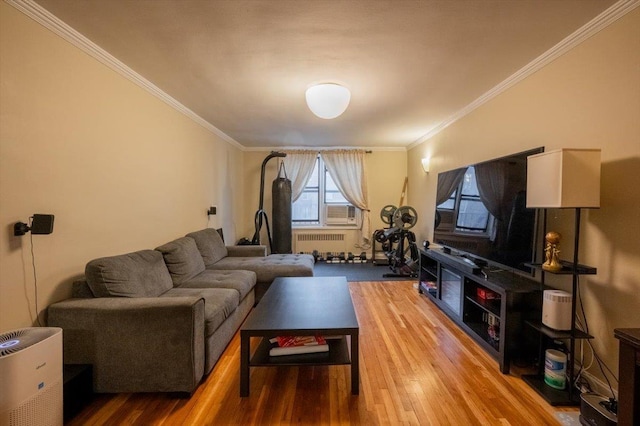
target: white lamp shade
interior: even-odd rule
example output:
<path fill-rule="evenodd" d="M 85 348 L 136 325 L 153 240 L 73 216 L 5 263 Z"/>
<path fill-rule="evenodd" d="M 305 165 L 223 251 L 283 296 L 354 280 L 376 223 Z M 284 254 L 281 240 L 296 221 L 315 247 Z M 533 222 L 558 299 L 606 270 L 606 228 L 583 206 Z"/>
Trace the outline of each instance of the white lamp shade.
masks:
<path fill-rule="evenodd" d="M 307 89 L 306 94 L 306 101 L 309 108 L 316 116 L 325 119 L 332 119 L 341 115 L 347 108 L 349 104 L 351 95 L 349 89 L 340 85 L 332 83 L 326 83 L 313 86 Z"/>
<path fill-rule="evenodd" d="M 601 149 L 560 149 L 530 156 L 527 159 L 527 188 L 526 205 L 530 208 L 595 208 L 600 207 L 600 189 Z"/>

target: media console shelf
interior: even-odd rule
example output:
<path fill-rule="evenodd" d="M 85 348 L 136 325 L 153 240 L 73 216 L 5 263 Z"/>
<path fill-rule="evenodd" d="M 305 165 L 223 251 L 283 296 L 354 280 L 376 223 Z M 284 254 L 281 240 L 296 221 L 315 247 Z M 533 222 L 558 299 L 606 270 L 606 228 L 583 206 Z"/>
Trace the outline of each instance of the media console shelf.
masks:
<path fill-rule="evenodd" d="M 480 268 L 467 259 L 455 254 L 448 254 L 438 247 L 420 251 L 419 293 L 426 295 L 462 329 L 499 362 L 501 373 L 508 373 L 511 361 L 518 355 L 529 349 L 526 343 L 521 340 L 523 335 L 522 330 L 525 321 L 541 317 L 541 283 L 512 271 L 490 268 Z"/>

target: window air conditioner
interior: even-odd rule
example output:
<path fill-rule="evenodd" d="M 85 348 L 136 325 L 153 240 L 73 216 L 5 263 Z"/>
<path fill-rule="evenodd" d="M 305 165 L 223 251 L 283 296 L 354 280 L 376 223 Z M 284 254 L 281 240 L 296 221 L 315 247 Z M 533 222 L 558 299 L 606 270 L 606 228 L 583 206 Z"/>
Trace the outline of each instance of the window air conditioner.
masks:
<path fill-rule="evenodd" d="M 46 426 L 63 426 L 63 382 L 62 329 L 53 327 L 34 327 L 20 329 L 0 334 L 0 425 L 19 426 L 41 425 Z"/>
<path fill-rule="evenodd" d="M 325 216 L 327 225 L 357 225 L 356 211 L 356 207 L 352 205 L 325 205 Z"/>

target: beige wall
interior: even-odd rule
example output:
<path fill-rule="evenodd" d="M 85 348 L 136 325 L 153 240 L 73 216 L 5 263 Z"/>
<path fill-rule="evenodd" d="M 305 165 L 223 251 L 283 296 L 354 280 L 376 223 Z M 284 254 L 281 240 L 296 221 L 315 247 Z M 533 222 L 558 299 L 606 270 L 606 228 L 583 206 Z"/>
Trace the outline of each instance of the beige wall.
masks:
<path fill-rule="evenodd" d="M 41 312 L 52 302 L 69 296 L 71 280 L 83 273 L 85 263 L 92 258 L 153 247 L 208 225 L 206 211 L 209 205 L 217 205 L 219 214 L 210 221 L 211 227 L 225 225 L 225 234 L 235 240 L 236 212 L 242 210 L 242 153 L 167 105 L 1 1 L 1 52 L 0 207 L 0 331 L 35 324 L 35 298 L 29 236 L 13 237 L 13 223 L 26 220 L 34 213 L 55 214 L 54 234 L 33 236 L 33 243 L 37 269 L 38 307 Z"/>
<path fill-rule="evenodd" d="M 374 230 L 388 227 L 388 225 L 383 223 L 380 215 L 381 209 L 387 205 L 393 205 L 399 208 L 404 181 L 407 176 L 407 156 L 406 152 L 388 151 L 374 151 L 367 157 L 368 183 L 369 193 L 371 208 L 371 229 Z M 405 193 L 403 205 L 412 205 L 408 192 Z M 408 183 L 408 188 L 414 182 L 410 179 Z M 423 220 L 419 216 L 418 221 Z"/>
<path fill-rule="evenodd" d="M 619 327 L 640 327 L 640 169 L 640 8 L 632 12 L 542 69 L 409 152 L 410 179 L 420 183 L 411 187 L 411 197 L 424 219 L 420 224 L 420 235 L 431 239 L 437 173 L 479 161 L 541 146 L 548 150 L 560 148 L 602 148 L 601 208 L 597 210 L 584 210 L 581 240 L 580 262 L 598 267 L 598 275 L 581 277 L 580 284 L 594 346 L 610 368 L 617 372 L 618 341 L 613 337 L 613 329 Z M 573 233 L 572 228 L 573 212 L 551 212 L 550 228 L 561 230 L 565 235 L 562 257 L 571 258 Z M 431 173 L 425 177 L 418 162 L 425 156 L 432 156 Z M 564 278 L 553 282 L 556 287 L 570 288 L 570 279 Z M 599 375 L 596 365 L 589 372 Z"/>
<path fill-rule="evenodd" d="M 375 151 L 365 156 L 371 215 L 371 229 L 373 230 L 385 227 L 380 218 L 380 210 L 387 204 L 397 205 L 400 200 L 400 196 L 407 170 L 407 152 L 403 150 Z M 243 222 L 246 226 L 242 227 L 239 235 L 251 239 L 254 233 L 254 216 L 259 204 L 260 175 L 262 162 L 270 151 L 253 151 L 245 153 L 244 169 L 245 173 L 245 194 L 244 201 L 249 208 L 245 209 L 245 218 Z M 273 158 L 267 163 L 265 175 L 264 208 L 271 224 L 272 220 L 271 197 L 272 182 L 277 174 L 278 158 Z M 359 253 L 363 250 L 354 246 L 357 239 L 354 231 L 346 231 L 349 249 L 355 253 Z M 266 228 L 263 224 L 261 236 L 263 244 L 267 244 Z M 409 203 L 406 195 L 405 204 Z"/>

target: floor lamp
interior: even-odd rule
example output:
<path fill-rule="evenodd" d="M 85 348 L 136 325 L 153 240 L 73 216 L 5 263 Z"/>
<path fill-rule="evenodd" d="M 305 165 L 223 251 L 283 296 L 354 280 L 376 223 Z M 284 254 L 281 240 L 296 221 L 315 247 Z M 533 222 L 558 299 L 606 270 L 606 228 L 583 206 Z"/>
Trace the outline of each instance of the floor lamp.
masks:
<path fill-rule="evenodd" d="M 579 249 L 581 208 L 600 208 L 600 183 L 601 149 L 560 149 L 529 156 L 527 160 L 527 199 L 526 204 L 528 208 L 575 208 L 575 225 L 573 263 L 563 262 L 563 272 L 572 274 L 572 308 L 570 351 L 568 364 L 569 390 L 569 397 L 572 398 L 573 388 L 574 357 L 575 349 L 576 297 L 578 285 L 579 266 L 578 259 Z M 546 209 L 545 211 L 545 228 L 546 226 Z"/>

